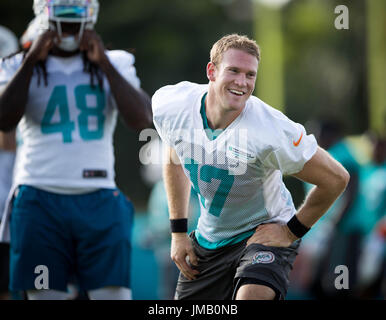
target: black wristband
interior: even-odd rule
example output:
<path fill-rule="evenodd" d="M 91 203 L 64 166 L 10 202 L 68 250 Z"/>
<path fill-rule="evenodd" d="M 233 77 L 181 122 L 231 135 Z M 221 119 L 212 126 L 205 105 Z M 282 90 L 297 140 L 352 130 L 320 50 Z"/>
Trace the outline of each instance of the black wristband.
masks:
<path fill-rule="evenodd" d="M 186 233 L 188 229 L 188 220 L 187 218 L 183 218 L 181 219 L 170 219 L 170 225 L 172 234 L 173 233 Z"/>
<path fill-rule="evenodd" d="M 289 229 L 296 237 L 301 238 L 311 229 L 305 226 L 297 219 L 296 215 L 295 215 L 287 222 L 287 226 Z"/>

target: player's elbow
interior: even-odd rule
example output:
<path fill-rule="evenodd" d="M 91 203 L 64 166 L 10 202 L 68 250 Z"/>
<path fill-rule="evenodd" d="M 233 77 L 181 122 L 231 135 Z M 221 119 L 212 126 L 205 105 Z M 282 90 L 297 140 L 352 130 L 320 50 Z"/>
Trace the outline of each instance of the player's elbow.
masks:
<path fill-rule="evenodd" d="M 343 167 L 342 167 L 336 172 L 335 173 L 332 185 L 333 189 L 339 194 L 341 194 L 346 188 L 350 180 L 350 175 L 347 170 Z"/>
<path fill-rule="evenodd" d="M 147 112 L 140 121 L 136 124 L 137 128 L 137 129 L 142 130 L 144 129 L 153 127 L 153 118 L 152 113 L 150 108 L 150 111 Z"/>
<path fill-rule="evenodd" d="M 126 121 L 127 126 L 137 131 L 140 131 L 145 129 L 152 128 L 153 127 L 153 123 L 151 119 L 150 120 L 148 119 L 144 118 L 135 122 L 127 123 Z"/>
<path fill-rule="evenodd" d="M 19 120 L 20 122 L 21 116 L 22 115 L 18 115 L 15 113 L 11 115 L 8 114 L 0 111 L 0 131 L 3 132 L 9 132 L 13 130 L 17 127 Z M 1 110 L 1 106 L 0 108 Z"/>
<path fill-rule="evenodd" d="M 0 131 L 3 132 L 9 132 L 15 129 L 23 115 L 24 111 L 25 110 L 22 111 L 18 109 L 14 110 L 6 107 L 8 105 L 13 105 L 13 103 L 8 103 L 4 101 L 3 100 L 4 94 L 0 95 Z"/>
<path fill-rule="evenodd" d="M 149 106 L 145 106 L 141 108 L 141 112 L 133 116 L 134 115 L 130 112 L 121 112 L 121 115 L 124 122 L 128 127 L 138 131 L 153 127 L 153 117 L 152 110 L 150 104 Z"/>
<path fill-rule="evenodd" d="M 139 107 L 141 111 L 140 115 L 136 121 L 134 122 L 137 122 L 133 125 L 135 126 L 137 130 L 141 130 L 152 127 L 153 125 L 153 116 L 152 109 L 151 100 L 147 94 L 142 90 L 141 91 L 141 104 L 139 104 Z"/>

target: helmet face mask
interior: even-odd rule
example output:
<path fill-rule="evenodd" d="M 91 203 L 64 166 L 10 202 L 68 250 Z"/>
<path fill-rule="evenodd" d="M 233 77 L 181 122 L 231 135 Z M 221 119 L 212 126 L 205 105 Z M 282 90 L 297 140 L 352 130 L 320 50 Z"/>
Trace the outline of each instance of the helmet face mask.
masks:
<path fill-rule="evenodd" d="M 79 47 L 79 43 L 85 29 L 93 29 L 96 22 L 99 10 L 99 4 L 97 0 L 34 0 L 33 9 L 34 7 L 35 16 L 41 16 L 41 23 L 42 29 L 48 29 L 55 30 L 61 40 L 57 45 L 61 49 L 65 51 L 75 51 Z M 80 26 L 78 35 L 71 35 L 63 37 L 62 23 L 79 23 Z"/>

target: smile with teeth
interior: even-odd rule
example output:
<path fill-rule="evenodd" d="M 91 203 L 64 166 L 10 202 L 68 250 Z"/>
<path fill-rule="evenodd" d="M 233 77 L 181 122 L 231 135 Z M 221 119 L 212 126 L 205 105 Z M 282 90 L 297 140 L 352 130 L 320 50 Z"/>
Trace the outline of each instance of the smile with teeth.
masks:
<path fill-rule="evenodd" d="M 237 90 L 233 89 L 229 89 L 230 92 L 236 95 L 240 96 L 244 95 L 244 92 L 242 91 Z"/>

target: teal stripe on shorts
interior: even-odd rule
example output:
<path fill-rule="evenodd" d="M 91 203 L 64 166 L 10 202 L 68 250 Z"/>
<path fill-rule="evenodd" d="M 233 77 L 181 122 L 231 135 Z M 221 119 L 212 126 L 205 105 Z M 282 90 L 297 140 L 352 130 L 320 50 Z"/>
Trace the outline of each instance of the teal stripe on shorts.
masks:
<path fill-rule="evenodd" d="M 240 234 L 228 239 L 224 239 L 220 241 L 216 242 L 211 242 L 206 239 L 200 234 L 198 230 L 195 230 L 195 236 L 199 245 L 206 249 L 208 249 L 213 250 L 224 246 L 229 245 L 235 244 L 251 236 L 252 236 L 255 231 L 255 229 L 253 229 Z"/>

